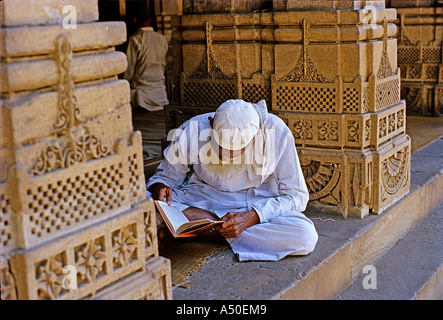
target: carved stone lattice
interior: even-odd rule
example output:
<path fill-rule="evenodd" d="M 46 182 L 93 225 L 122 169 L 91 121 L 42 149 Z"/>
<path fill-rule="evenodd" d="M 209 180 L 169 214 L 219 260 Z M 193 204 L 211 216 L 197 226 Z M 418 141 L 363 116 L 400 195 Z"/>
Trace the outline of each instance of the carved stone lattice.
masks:
<path fill-rule="evenodd" d="M 0 125 L 2 133 L 0 139 L 0 278 L 2 299 L 37 300 L 119 299 L 132 300 L 146 297 L 171 299 L 170 262 L 158 255 L 154 202 L 145 195 L 146 182 L 143 170 L 142 141 L 141 131 L 134 132 L 131 121 L 130 84 L 117 76 L 127 68 L 127 58 L 124 53 L 115 50 L 115 46 L 124 43 L 127 39 L 125 22 L 98 22 L 98 0 L 76 0 L 77 16 L 76 32 L 67 30 L 57 23 L 67 4 L 61 0 L 45 0 L 43 7 L 37 1 L 34 8 L 29 8 L 30 1 L 0 1 L 1 12 L 0 61 Z"/>

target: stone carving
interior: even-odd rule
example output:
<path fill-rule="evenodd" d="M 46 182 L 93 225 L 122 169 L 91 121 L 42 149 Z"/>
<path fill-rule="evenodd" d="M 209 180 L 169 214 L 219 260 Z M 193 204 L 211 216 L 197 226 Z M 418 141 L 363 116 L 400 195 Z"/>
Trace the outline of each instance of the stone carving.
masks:
<path fill-rule="evenodd" d="M 351 185 L 352 191 L 353 201 L 355 206 L 361 205 L 361 191 L 362 189 L 360 175 L 362 171 L 360 167 L 360 164 L 356 163 L 355 163 L 352 177 L 352 181 Z"/>
<path fill-rule="evenodd" d="M 59 96 L 58 101 L 58 110 L 57 121 L 54 125 L 55 128 L 62 130 L 68 137 L 68 142 L 62 147 L 57 143 L 52 144 L 47 146 L 31 171 L 32 175 L 41 175 L 52 171 L 58 168 L 67 168 L 78 162 L 85 162 L 90 159 L 96 159 L 110 155 L 112 151 L 102 145 L 101 141 L 94 135 L 83 131 L 79 137 L 74 137 L 73 132 L 76 117 L 79 113 L 79 109 L 76 106 L 76 98 L 74 95 L 74 84 L 71 73 L 72 49 L 69 36 L 65 34 L 61 34 L 57 39 L 55 43 L 56 47 L 55 54 L 59 72 L 59 83 L 57 87 Z"/>
<path fill-rule="evenodd" d="M 339 165 L 332 163 L 322 163 L 318 161 L 303 161 L 302 159 L 301 164 L 302 170 L 305 177 L 309 192 L 310 192 L 310 200 L 317 200 L 324 197 L 328 197 L 325 201 L 331 204 L 336 205 L 339 203 L 339 199 L 335 198 L 331 193 L 332 189 L 335 188 L 340 177 L 340 172 L 338 169 Z"/>
<path fill-rule="evenodd" d="M 421 3 L 410 4 L 406 7 L 401 7 L 400 3 L 391 4 L 397 7 L 398 19 L 399 23 L 398 42 L 398 62 L 401 69 L 402 83 L 401 81 L 402 93 L 401 97 L 407 101 L 407 111 L 409 115 L 439 116 L 439 109 L 442 106 L 436 98 L 436 89 L 439 85 L 438 69 L 442 62 L 442 25 L 438 22 L 438 18 L 441 13 L 441 9 L 436 4 L 427 6 Z"/>
<path fill-rule="evenodd" d="M 10 247 L 12 240 L 12 219 L 11 215 L 12 211 L 10 198 L 0 190 L 0 249 L 5 250 Z"/>
<path fill-rule="evenodd" d="M 382 176 L 383 186 L 386 192 L 391 195 L 396 193 L 404 184 L 407 178 L 408 162 L 408 158 L 409 152 L 408 147 L 404 149 L 399 151 L 388 158 L 382 161 Z"/>
<path fill-rule="evenodd" d="M 348 141 L 351 142 L 359 142 L 360 138 L 359 131 L 359 122 L 355 121 L 348 121 Z"/>
<path fill-rule="evenodd" d="M 408 37 L 406 32 L 405 23 L 405 14 L 403 13 L 401 14 L 399 14 L 400 22 L 399 30 L 398 35 L 398 40 L 397 42 L 398 46 L 416 46 L 417 44 L 418 43 L 413 43 Z"/>
<path fill-rule="evenodd" d="M 319 140 L 339 141 L 338 140 L 338 124 L 336 121 L 326 122 L 328 121 L 324 121 L 322 122 L 321 122 L 318 128 Z"/>
<path fill-rule="evenodd" d="M 36 273 L 37 287 L 38 299 L 43 300 L 51 300 L 59 298 L 63 294 L 65 290 L 63 286 L 63 280 L 66 276 L 63 272 L 63 266 L 66 265 L 65 259 L 61 253 L 60 255 L 51 257 L 38 263 L 36 267 Z"/>
<path fill-rule="evenodd" d="M 77 272 L 80 282 L 92 282 L 96 279 L 98 275 L 104 273 L 105 263 L 106 265 L 106 255 L 103 249 L 104 247 L 104 239 L 102 238 L 95 241 L 90 241 L 75 249 L 75 261 L 77 268 Z"/>
<path fill-rule="evenodd" d="M 91 159 L 96 159 L 110 155 L 112 151 L 103 146 L 97 137 L 90 133 L 86 133 L 77 138 L 71 136 L 71 137 L 65 146 L 61 147 L 56 143 L 47 146 L 38 159 L 34 167 L 31 171 L 31 175 L 41 175 L 52 171 L 58 168 L 68 168 L 76 163 L 85 162 Z"/>
<path fill-rule="evenodd" d="M 393 70 L 392 69 L 389 59 L 387 47 L 388 32 L 387 31 L 387 23 L 386 17 L 383 21 L 383 47 L 382 56 L 380 61 L 379 68 L 377 74 L 377 78 L 379 79 L 383 79 L 391 76 L 395 74 Z"/>
<path fill-rule="evenodd" d="M 15 300 L 17 299 L 17 295 L 15 281 L 14 277 L 11 273 L 10 268 L 8 262 L 5 257 L 1 256 L 0 257 L 0 273 L 1 295 L 1 299 L 4 300 Z"/>
<path fill-rule="evenodd" d="M 126 227 L 113 233 L 112 238 L 112 245 L 114 254 L 113 257 L 114 268 L 119 268 L 124 266 L 128 264 L 131 259 L 136 259 L 137 249 L 136 245 L 137 241 L 133 230 L 129 230 L 135 226 Z"/>
<path fill-rule="evenodd" d="M 299 139 L 308 140 L 312 139 L 313 135 L 312 127 L 313 129 L 312 121 L 299 119 L 301 120 L 299 120 L 294 122 L 293 129 L 294 138 Z"/>
<path fill-rule="evenodd" d="M 72 48 L 69 35 L 62 34 L 56 39 L 55 46 L 55 59 L 57 63 L 59 76 L 59 82 L 57 89 L 59 94 L 57 122 L 53 125 L 56 129 L 65 129 L 66 134 L 74 125 L 75 115 L 78 114 L 78 110 L 75 105 L 76 101 L 74 94 L 74 84 L 71 73 L 72 52 Z"/>
<path fill-rule="evenodd" d="M 302 22 L 303 42 L 302 51 L 299 57 L 296 67 L 288 74 L 281 79 L 281 81 L 294 82 L 319 83 L 332 83 L 333 81 L 319 74 L 312 61 L 308 53 L 309 39 L 308 35 L 309 29 L 309 23 L 303 18 Z"/>
<path fill-rule="evenodd" d="M 197 69 L 191 74 L 190 79 L 223 79 L 228 80 L 229 78 L 222 70 L 214 58 L 212 50 L 212 40 L 211 36 L 212 24 L 208 22 L 205 22 L 205 27 L 206 49 L 202 61 Z"/>

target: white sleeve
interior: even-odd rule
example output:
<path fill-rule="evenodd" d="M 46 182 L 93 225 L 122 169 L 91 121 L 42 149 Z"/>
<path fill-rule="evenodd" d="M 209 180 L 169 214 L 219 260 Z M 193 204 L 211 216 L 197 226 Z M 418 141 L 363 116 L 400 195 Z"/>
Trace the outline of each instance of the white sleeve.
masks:
<path fill-rule="evenodd" d="M 152 184 L 160 182 L 172 188 L 182 185 L 188 173 L 191 169 L 189 158 L 190 158 L 189 152 L 190 152 L 188 147 L 190 138 L 187 123 L 185 123 L 175 131 L 170 144 L 165 150 L 163 154 L 164 158 L 156 170 L 155 174 L 150 178 L 147 184 L 147 190 Z"/>
<path fill-rule="evenodd" d="M 296 150 L 292 134 L 288 133 L 284 145 L 280 144 L 280 146 L 284 147 L 284 151 L 277 165 L 274 175 L 278 184 L 278 197 L 255 197 L 253 202 L 252 207 L 258 214 L 261 223 L 270 221 L 275 217 L 279 215 L 284 211 L 296 211 L 303 212 L 306 208 L 309 198 L 309 193 L 305 181 Z"/>

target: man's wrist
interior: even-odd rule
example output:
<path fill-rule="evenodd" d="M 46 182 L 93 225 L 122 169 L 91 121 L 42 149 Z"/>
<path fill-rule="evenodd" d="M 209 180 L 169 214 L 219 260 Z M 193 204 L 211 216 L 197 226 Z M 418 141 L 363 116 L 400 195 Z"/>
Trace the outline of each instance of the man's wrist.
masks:
<path fill-rule="evenodd" d="M 262 216 L 260 211 L 257 208 L 253 207 L 252 207 L 251 211 L 252 211 L 257 215 L 258 219 L 258 223 L 262 223 L 263 219 L 262 221 Z"/>
<path fill-rule="evenodd" d="M 255 209 L 251 209 L 253 210 L 248 211 L 250 218 L 251 222 L 251 226 L 257 224 L 261 223 L 260 222 L 260 218 L 258 214 Z"/>

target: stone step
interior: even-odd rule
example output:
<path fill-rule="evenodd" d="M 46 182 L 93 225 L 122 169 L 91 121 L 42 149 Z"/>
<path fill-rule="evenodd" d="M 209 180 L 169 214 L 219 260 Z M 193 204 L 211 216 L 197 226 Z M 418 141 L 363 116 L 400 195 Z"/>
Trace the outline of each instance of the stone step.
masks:
<path fill-rule="evenodd" d="M 413 154 L 411 158 L 411 188 L 409 193 L 380 215 L 371 215 L 362 219 L 354 218 L 344 218 L 313 208 L 308 208 L 305 213 L 314 223 L 319 234 L 319 240 L 315 250 L 307 256 L 299 257 L 287 257 L 277 262 L 263 262 L 263 261 L 239 263 L 229 248 L 211 257 L 200 270 L 195 271 L 189 278 L 191 285 L 186 288 L 179 287 L 173 288 L 173 299 L 335 299 L 361 276 L 366 265 L 373 264 L 387 253 L 399 240 L 403 238 L 443 201 L 443 141 L 441 137 Z"/>
<path fill-rule="evenodd" d="M 412 230 L 402 239 L 383 257 L 368 268 L 365 273 L 359 278 L 345 291 L 341 294 L 338 300 L 384 300 L 399 299 L 404 300 L 421 299 L 443 299 L 443 201 L 437 208 L 416 227 Z"/>

